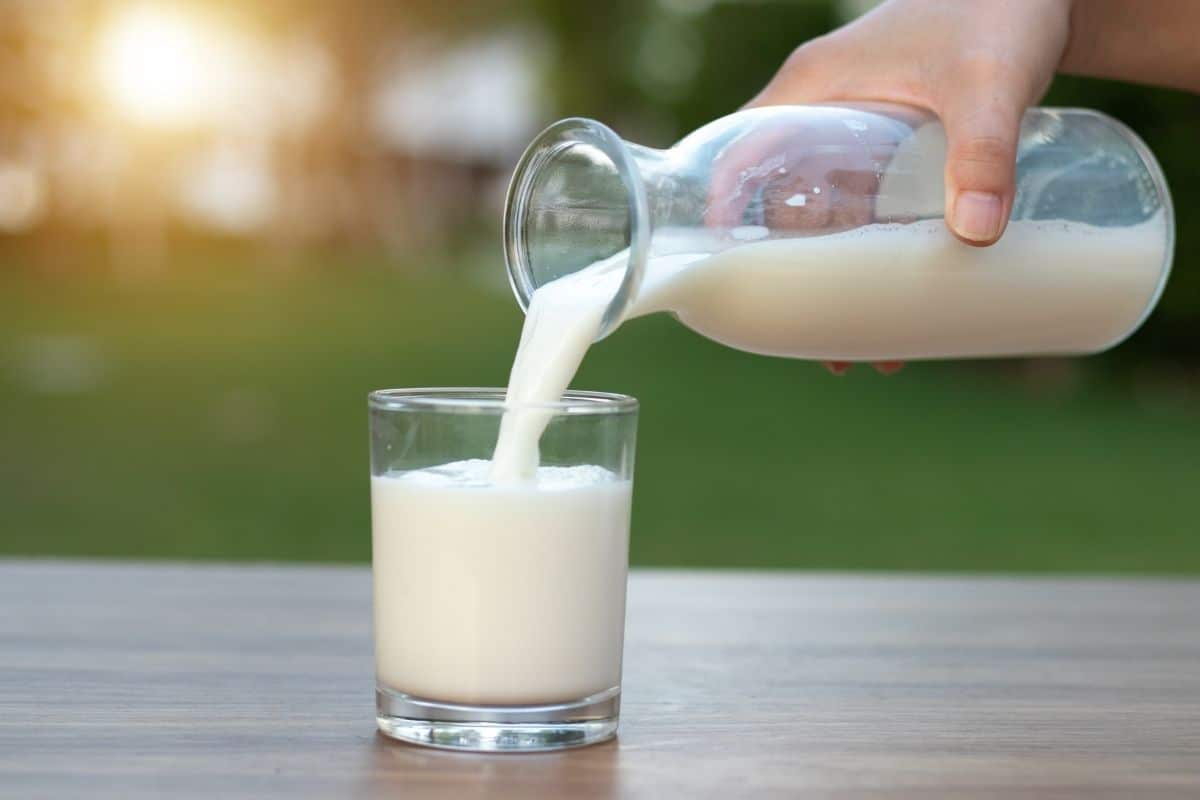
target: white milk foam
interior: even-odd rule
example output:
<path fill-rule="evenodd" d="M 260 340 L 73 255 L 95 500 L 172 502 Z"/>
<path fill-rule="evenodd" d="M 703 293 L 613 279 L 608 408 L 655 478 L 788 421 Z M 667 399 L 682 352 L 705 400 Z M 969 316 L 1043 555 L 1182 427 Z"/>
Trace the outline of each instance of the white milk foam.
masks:
<path fill-rule="evenodd" d="M 537 704 L 574 701 L 618 686 L 621 667 L 631 483 L 598 466 L 539 467 L 525 484 L 498 486 L 489 479 L 490 461 L 472 460 L 371 478 L 377 676 L 384 687 L 416 697 L 473 705 Z"/>
<path fill-rule="evenodd" d="M 1057 221 L 1017 221 L 991 248 L 970 247 L 953 237 L 939 218 L 908 224 L 878 224 L 829 235 L 738 243 L 711 256 L 704 247 L 673 231 L 656 233 L 654 249 L 673 252 L 650 259 L 630 317 L 668 309 L 696 332 L 735 348 L 755 353 L 825 360 L 895 360 L 981 356 L 1089 353 L 1112 346 L 1136 327 L 1159 285 L 1164 261 L 1165 221 L 1162 212 L 1137 227 L 1107 228 Z M 502 484 L 528 479 L 538 465 L 537 442 L 551 414 L 518 407 L 558 401 L 600 330 L 603 314 L 620 281 L 624 252 L 540 287 L 532 297 L 509 382 L 507 401 L 518 408 L 504 416 L 492 469 L 492 479 Z"/>

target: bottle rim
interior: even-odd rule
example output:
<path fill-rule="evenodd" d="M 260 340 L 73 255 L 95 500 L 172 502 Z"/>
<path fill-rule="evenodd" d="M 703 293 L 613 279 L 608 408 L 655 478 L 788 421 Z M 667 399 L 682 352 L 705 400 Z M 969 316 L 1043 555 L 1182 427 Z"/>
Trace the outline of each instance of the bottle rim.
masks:
<path fill-rule="evenodd" d="M 649 250 L 650 237 L 649 210 L 646 190 L 632 154 L 624 141 L 609 127 L 595 120 L 579 117 L 558 120 L 542 131 L 526 149 L 517 164 L 507 192 L 503 224 L 504 252 L 510 285 L 523 312 L 527 311 L 533 292 L 538 288 L 529 256 L 528 206 L 538 176 L 563 150 L 580 145 L 589 145 L 603 153 L 611 162 L 626 192 L 630 228 L 629 255 L 622 280 L 602 319 L 598 339 L 603 338 L 615 329 L 626 316 L 641 285 Z"/>

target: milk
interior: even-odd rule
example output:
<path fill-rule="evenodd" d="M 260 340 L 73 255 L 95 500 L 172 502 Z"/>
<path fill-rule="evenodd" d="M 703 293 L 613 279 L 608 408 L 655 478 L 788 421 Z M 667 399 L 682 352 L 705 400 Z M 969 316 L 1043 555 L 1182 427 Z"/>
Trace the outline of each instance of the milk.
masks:
<path fill-rule="evenodd" d="M 829 360 L 879 360 L 1091 353 L 1112 346 L 1137 327 L 1159 287 L 1165 253 L 1164 219 L 1161 213 L 1136 227 L 1102 228 L 1079 223 L 1014 221 L 997 243 L 984 249 L 967 245 L 952 236 L 939 218 L 908 224 L 872 225 L 824 236 L 761 241 L 732 247 L 668 275 L 650 277 L 656 270 L 652 263 L 634 315 L 671 309 L 687 327 L 734 348 L 762 354 Z"/>
<path fill-rule="evenodd" d="M 489 479 L 490 462 L 475 460 L 371 478 L 377 677 L 382 687 L 416 697 L 466 705 L 522 705 L 575 701 L 620 685 L 631 483 L 598 466 L 539 467 L 524 484 L 499 486 Z"/>
<path fill-rule="evenodd" d="M 754 353 L 828 360 L 896 360 L 982 356 L 1089 353 L 1114 345 L 1137 326 L 1159 288 L 1165 254 L 1164 218 L 1162 212 L 1136 227 L 1107 228 L 1057 221 L 1016 221 L 991 248 L 970 247 L 953 237 L 939 218 L 907 224 L 877 224 L 823 236 L 745 241 L 768 232 L 753 226 L 734 229 L 727 242 L 714 244 L 713 235 L 664 231 L 656 233 L 653 249 L 664 254 L 651 258 L 629 317 L 670 310 L 689 328 L 732 347 Z M 622 253 L 540 287 L 532 296 L 509 383 L 508 401 L 516 407 L 556 401 L 566 389 L 588 347 L 600 333 L 603 314 L 622 278 Z M 527 479 L 538 464 L 537 441 L 550 415 L 520 408 L 505 415 L 494 459 L 493 478 L 502 484 Z"/>
<path fill-rule="evenodd" d="M 515 407 L 504 415 L 494 457 L 493 478 L 500 483 L 509 483 L 530 477 L 539 463 L 537 442 L 551 416 L 548 411 L 527 408 L 532 405 L 556 402 L 568 386 L 588 349 L 599 333 L 604 312 L 621 279 L 621 261 L 611 258 L 538 288 L 531 300 L 510 374 L 505 404 Z"/>

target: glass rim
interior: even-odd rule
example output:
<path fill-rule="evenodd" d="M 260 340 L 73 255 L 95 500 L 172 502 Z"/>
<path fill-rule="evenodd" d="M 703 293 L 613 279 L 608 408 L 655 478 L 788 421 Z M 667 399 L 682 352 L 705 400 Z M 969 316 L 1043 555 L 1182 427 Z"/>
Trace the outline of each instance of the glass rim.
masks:
<path fill-rule="evenodd" d="M 594 415 L 635 413 L 639 406 L 637 399 L 625 394 L 583 390 L 567 390 L 561 400 L 544 403 L 531 403 L 511 404 L 506 401 L 506 389 L 498 387 L 426 387 L 382 389 L 368 393 L 368 408 L 384 411 L 420 411 L 424 412 L 500 414 L 508 410 L 521 409 L 542 410 L 561 415 Z"/>

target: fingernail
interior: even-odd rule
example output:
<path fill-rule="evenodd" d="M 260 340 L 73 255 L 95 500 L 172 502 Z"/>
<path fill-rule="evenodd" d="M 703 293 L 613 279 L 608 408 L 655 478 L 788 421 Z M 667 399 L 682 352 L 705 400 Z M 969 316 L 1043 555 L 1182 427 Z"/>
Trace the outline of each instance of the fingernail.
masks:
<path fill-rule="evenodd" d="M 851 366 L 851 362 L 837 361 L 827 362 L 826 366 L 833 375 L 840 376 L 845 374 Z"/>
<path fill-rule="evenodd" d="M 994 194 L 976 191 L 966 191 L 959 194 L 955 204 L 953 218 L 953 227 L 960 236 L 971 241 L 990 241 L 998 237 L 1002 224 L 1003 205 L 1000 197 Z"/>

